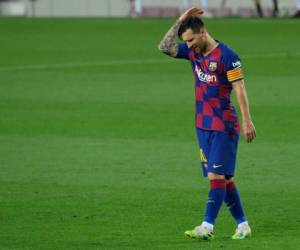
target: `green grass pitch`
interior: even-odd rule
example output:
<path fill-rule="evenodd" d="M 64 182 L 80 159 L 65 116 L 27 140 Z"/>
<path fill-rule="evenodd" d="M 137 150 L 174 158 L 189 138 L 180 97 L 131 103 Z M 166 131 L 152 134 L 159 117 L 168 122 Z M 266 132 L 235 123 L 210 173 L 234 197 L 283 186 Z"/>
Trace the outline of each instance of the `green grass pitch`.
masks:
<path fill-rule="evenodd" d="M 236 226 L 224 205 L 221 211 L 215 229 L 216 239 L 211 242 L 198 242 L 185 239 L 182 232 L 195 226 L 202 220 L 207 196 L 208 183 L 201 175 L 193 120 L 194 104 L 194 94 L 192 72 L 188 62 L 169 58 L 159 53 L 156 45 L 175 20 L 171 19 L 130 20 L 126 19 L 21 19 L 1 18 L 0 23 L 1 38 L 0 86 L 0 249 L 6 250 L 49 249 L 173 249 L 300 249 L 300 193 L 299 189 L 300 115 L 300 35 L 300 22 L 293 20 L 223 19 L 206 21 L 207 27 L 214 37 L 231 46 L 242 58 L 244 71 L 252 113 L 258 136 L 254 143 L 248 144 L 241 140 L 239 150 L 236 178 L 246 211 L 254 233 L 252 238 L 242 241 L 230 240 Z"/>

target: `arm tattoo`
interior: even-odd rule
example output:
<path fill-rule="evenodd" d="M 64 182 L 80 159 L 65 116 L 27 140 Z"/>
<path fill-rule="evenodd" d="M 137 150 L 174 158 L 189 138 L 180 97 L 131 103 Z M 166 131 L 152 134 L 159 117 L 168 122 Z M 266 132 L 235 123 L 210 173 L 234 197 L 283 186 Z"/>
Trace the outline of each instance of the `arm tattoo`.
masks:
<path fill-rule="evenodd" d="M 174 57 L 177 55 L 178 49 L 178 45 L 176 40 L 178 31 L 181 24 L 180 20 L 179 22 L 178 20 L 169 30 L 161 41 L 158 47 L 160 51 L 170 56 Z"/>

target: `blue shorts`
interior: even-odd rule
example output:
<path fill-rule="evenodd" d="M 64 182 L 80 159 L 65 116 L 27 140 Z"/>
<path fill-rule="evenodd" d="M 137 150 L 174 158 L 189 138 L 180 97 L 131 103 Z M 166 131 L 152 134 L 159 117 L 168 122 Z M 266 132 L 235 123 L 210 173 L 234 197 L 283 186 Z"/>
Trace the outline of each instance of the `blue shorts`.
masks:
<path fill-rule="evenodd" d="M 200 157 L 202 165 L 203 176 L 207 176 L 208 172 L 214 173 L 230 177 L 234 176 L 234 172 L 235 168 L 237 151 L 239 136 L 238 134 L 230 134 L 225 132 L 215 131 L 210 131 L 201 129 L 197 129 L 197 133 L 200 150 Z"/>

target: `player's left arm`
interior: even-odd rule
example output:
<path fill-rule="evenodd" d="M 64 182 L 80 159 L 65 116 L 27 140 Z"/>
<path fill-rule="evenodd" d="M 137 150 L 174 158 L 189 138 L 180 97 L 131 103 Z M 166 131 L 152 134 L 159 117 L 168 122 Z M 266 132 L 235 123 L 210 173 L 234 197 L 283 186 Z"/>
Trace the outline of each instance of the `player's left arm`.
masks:
<path fill-rule="evenodd" d="M 233 82 L 232 85 L 236 93 L 237 99 L 240 109 L 242 117 L 242 126 L 243 134 L 247 142 L 251 142 L 256 136 L 256 130 L 251 118 L 249 106 L 246 89 L 245 86 L 244 81 L 245 80 L 241 79 L 240 80 Z"/>

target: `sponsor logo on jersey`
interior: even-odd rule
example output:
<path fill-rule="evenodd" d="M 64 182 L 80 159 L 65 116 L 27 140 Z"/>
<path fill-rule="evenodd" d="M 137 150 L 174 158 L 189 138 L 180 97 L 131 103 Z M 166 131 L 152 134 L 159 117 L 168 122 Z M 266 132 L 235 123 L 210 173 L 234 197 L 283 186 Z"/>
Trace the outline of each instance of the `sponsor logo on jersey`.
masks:
<path fill-rule="evenodd" d="M 211 71 L 215 71 L 217 68 L 217 62 L 210 62 L 209 66 L 209 70 Z"/>
<path fill-rule="evenodd" d="M 202 68 L 198 68 L 197 64 L 195 67 L 195 71 L 197 75 L 199 80 L 203 82 L 210 83 L 212 83 L 217 82 L 217 78 L 216 75 L 205 73 L 200 69 Z"/>
<path fill-rule="evenodd" d="M 241 67 L 241 63 L 239 59 L 238 61 L 234 62 L 232 62 L 232 66 L 236 68 Z"/>

